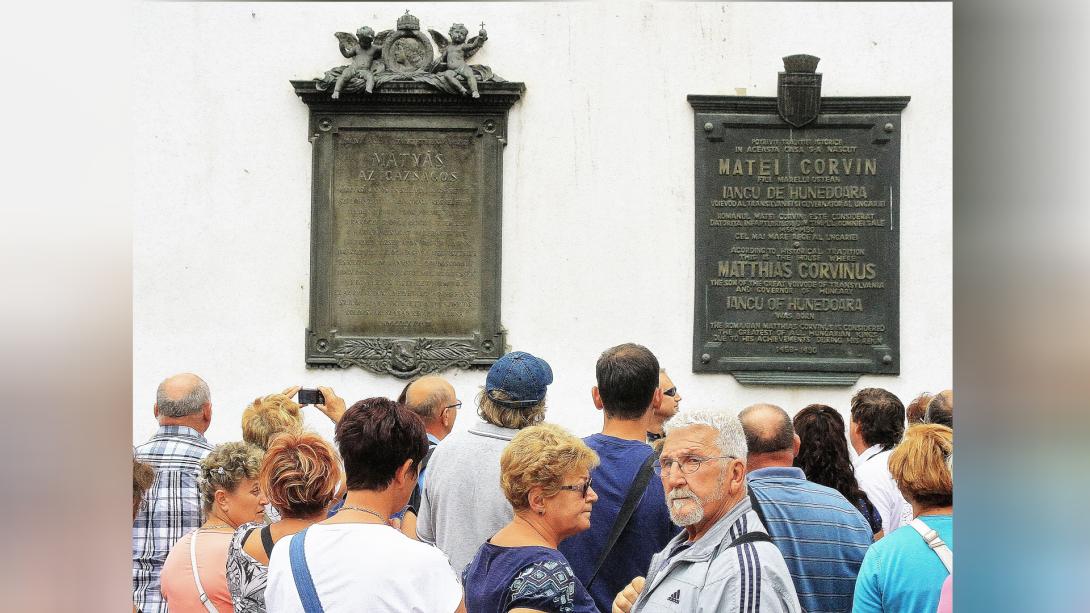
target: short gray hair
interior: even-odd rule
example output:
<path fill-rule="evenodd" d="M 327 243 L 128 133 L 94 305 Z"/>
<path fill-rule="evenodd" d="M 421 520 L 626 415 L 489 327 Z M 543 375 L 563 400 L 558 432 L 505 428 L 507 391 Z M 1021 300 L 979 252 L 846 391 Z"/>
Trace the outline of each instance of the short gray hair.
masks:
<path fill-rule="evenodd" d="M 164 380 L 157 389 L 156 402 L 160 416 L 179 418 L 199 413 L 205 405 L 210 403 L 210 392 L 207 383 L 200 378 L 195 376 L 197 382 L 189 393 L 179 399 L 173 399 L 169 397 L 166 390 L 167 384 L 171 379 Z"/>
<path fill-rule="evenodd" d="M 483 389 L 475 396 L 478 407 L 478 415 L 486 422 L 501 427 L 520 430 L 543 422 L 545 417 L 546 399 L 530 406 L 517 408 L 504 406 L 493 400 Z M 496 390 L 493 394 L 499 401 L 508 400 L 509 396 L 501 390 Z"/>
<path fill-rule="evenodd" d="M 744 462 L 748 454 L 745 434 L 739 418 L 735 415 L 724 410 L 700 409 L 682 411 L 664 425 L 664 432 L 668 435 L 677 430 L 692 426 L 702 425 L 710 427 L 717 431 L 716 443 L 721 454 L 736 457 Z"/>

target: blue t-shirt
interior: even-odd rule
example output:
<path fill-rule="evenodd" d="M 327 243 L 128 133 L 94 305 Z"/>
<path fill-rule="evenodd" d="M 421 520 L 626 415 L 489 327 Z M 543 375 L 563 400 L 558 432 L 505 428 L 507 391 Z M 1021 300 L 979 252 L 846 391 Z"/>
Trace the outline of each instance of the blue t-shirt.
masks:
<path fill-rule="evenodd" d="M 564 556 L 556 550 L 539 546 L 515 547 L 502 547 L 486 542 L 478 551 L 474 559 L 465 569 L 462 576 L 467 613 L 505 613 L 511 609 L 522 607 L 550 613 L 599 613 L 586 590 L 576 577 Z"/>
<path fill-rule="evenodd" d="M 793 580 L 800 603 L 806 611 L 819 612 L 846 611 L 851 607 L 854 587 L 860 566 L 873 539 L 871 527 L 856 507 L 836 490 L 808 481 L 801 469 L 793 467 L 765 467 L 747 473 L 747 483 L 758 502 L 769 534 L 782 555 Z"/>
<path fill-rule="evenodd" d="M 599 455 L 600 463 L 591 473 L 598 500 L 592 508 L 590 528 L 561 542 L 558 548 L 568 560 L 580 581 L 586 584 L 603 549 L 630 488 L 640 468 L 653 450 L 645 442 L 622 439 L 595 433 L 583 441 Z M 670 519 L 661 481 L 652 474 L 645 491 L 634 512 L 593 582 L 588 589 L 599 609 L 610 612 L 614 598 L 635 576 L 646 576 L 653 555 L 661 551 L 680 530 Z"/>
<path fill-rule="evenodd" d="M 860 569 L 854 596 L 852 613 L 906 612 L 934 612 L 937 608 L 942 585 L 948 575 L 944 565 L 915 529 L 906 524 L 873 544 L 868 551 Z M 953 515 L 926 515 L 918 518 L 935 531 L 953 552 Z"/>

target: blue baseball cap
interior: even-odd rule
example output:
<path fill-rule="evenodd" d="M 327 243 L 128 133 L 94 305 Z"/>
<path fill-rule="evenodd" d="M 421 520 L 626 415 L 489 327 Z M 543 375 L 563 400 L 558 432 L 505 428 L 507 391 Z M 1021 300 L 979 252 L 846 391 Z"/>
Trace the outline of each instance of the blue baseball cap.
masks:
<path fill-rule="evenodd" d="M 502 406 L 516 408 L 528 407 L 537 404 L 545 398 L 547 387 L 554 380 L 550 365 L 544 360 L 525 352 L 515 351 L 506 354 L 494 363 L 488 373 L 485 387 L 487 396 L 494 402 Z M 494 392 L 503 391 L 507 398 L 498 398 Z"/>

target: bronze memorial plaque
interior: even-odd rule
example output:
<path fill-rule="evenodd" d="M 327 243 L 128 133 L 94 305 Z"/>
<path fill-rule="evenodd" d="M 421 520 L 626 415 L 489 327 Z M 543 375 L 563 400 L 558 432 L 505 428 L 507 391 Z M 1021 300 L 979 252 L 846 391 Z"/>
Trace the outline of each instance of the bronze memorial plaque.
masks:
<path fill-rule="evenodd" d="M 487 250 L 485 230 L 483 187 L 483 147 L 475 147 L 474 124 L 460 130 L 390 129 L 342 128 L 333 135 L 332 252 L 331 279 L 333 328 L 367 336 L 388 337 L 407 335 L 444 336 L 471 336 L 476 332 L 482 311 L 482 252 Z"/>
<path fill-rule="evenodd" d="M 308 105 L 312 157 L 310 320 L 306 333 L 305 356 L 308 366 L 357 366 L 403 379 L 448 368 L 490 364 L 505 352 L 505 335 L 500 322 L 500 268 L 503 150 L 506 143 L 507 112 L 523 93 L 524 85 L 499 79 L 489 67 L 465 62 L 488 41 L 483 24 L 477 36 L 467 39 L 468 30 L 461 23 L 450 27 L 450 40 L 435 30 L 424 36 L 417 18 L 407 13 L 397 20 L 397 28 L 376 33 L 370 26 L 335 34 L 342 54 L 353 63 L 332 68 L 320 79 L 291 81 L 296 93 Z"/>
<path fill-rule="evenodd" d="M 899 257 L 898 253 L 900 114 L 910 99 L 906 97 L 821 98 L 816 56 L 788 56 L 777 97 L 688 96 L 695 113 L 696 270 L 693 372 L 729 372 L 745 384 L 851 385 L 863 374 L 897 374 L 899 370 Z"/>

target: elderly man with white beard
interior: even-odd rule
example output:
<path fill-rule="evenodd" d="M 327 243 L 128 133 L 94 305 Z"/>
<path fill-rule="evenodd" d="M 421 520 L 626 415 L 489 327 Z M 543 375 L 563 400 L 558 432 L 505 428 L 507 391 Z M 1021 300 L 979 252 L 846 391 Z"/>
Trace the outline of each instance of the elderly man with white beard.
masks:
<path fill-rule="evenodd" d="M 756 513 L 752 510 L 745 482 L 747 446 L 741 423 L 736 416 L 724 411 L 698 410 L 683 412 L 666 424 L 666 437 L 656 472 L 661 477 L 672 521 L 685 529 L 653 558 L 646 579 L 637 577 L 614 599 L 613 613 L 656 613 L 686 611 L 757 613 L 801 613 L 801 607 L 790 575 L 780 552 L 772 542 Z"/>

